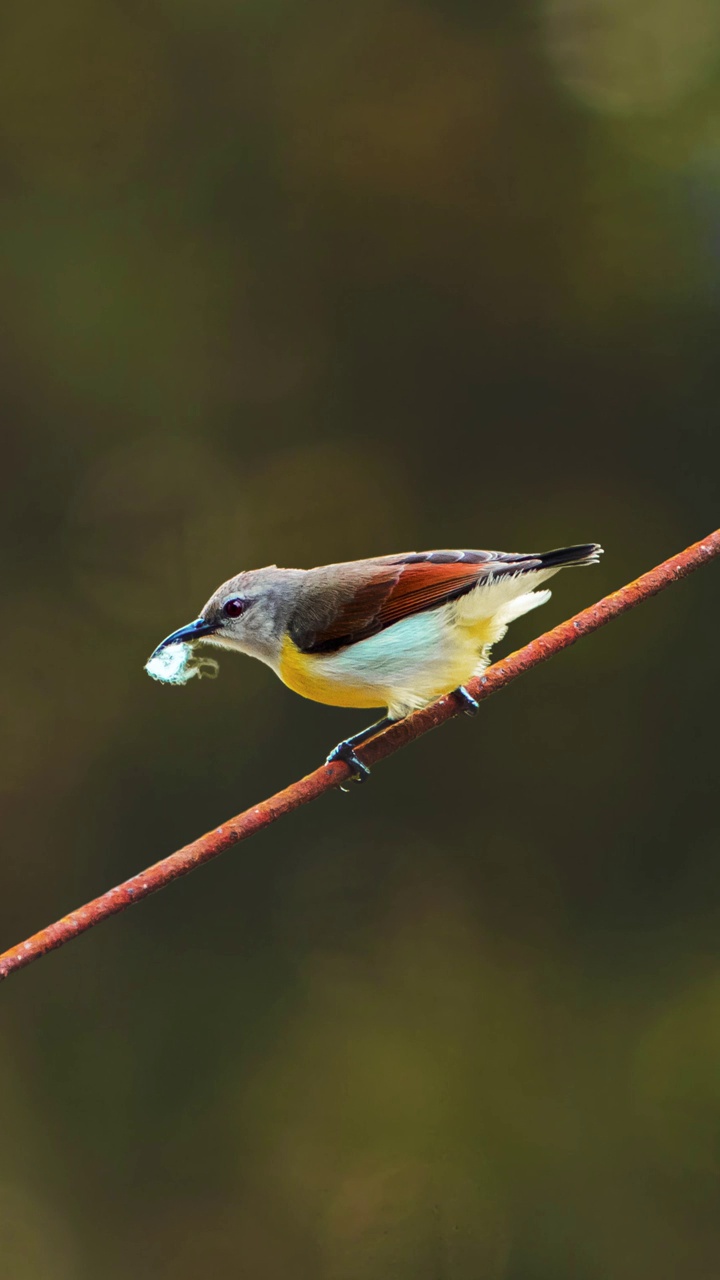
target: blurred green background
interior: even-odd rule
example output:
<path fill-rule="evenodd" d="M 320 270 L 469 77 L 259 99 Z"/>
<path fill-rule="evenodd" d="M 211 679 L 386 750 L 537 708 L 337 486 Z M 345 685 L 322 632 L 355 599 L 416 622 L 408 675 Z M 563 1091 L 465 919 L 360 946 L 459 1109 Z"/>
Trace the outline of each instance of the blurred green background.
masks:
<path fill-rule="evenodd" d="M 0 308 L 2 327 L 3 733 L 0 945 L 7 946 L 314 767 L 336 741 L 368 718 L 301 701 L 257 663 L 225 655 L 218 681 L 163 689 L 142 673 L 149 651 L 232 573 L 271 562 L 300 566 L 404 550 L 463 546 L 525 551 L 596 539 L 607 547 L 602 567 L 556 578 L 552 603 L 513 626 L 505 652 L 717 526 L 720 465 L 720 11 L 715 0 L 365 0 L 358 6 L 279 0 L 26 0 L 0 13 Z M 489 701 L 475 721 L 457 721 L 380 767 L 367 787 L 329 796 L 13 979 L 0 992 L 0 1274 L 3 1280 L 109 1280 L 233 1276 L 270 1280 L 706 1280 L 720 1269 L 720 880 L 716 758 L 718 570 L 711 566 Z"/>

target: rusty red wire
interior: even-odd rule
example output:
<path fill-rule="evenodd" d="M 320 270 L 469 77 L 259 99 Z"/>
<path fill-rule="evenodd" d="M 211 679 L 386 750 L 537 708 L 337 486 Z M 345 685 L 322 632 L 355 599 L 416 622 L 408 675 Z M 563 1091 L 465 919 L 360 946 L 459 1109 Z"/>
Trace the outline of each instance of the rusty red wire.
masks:
<path fill-rule="evenodd" d="M 73 911 L 0 955 L 0 981 L 104 920 L 163 887 L 294 810 L 347 780 L 351 771 L 340 761 L 322 767 L 266 800 L 236 816 L 133 877 Z M 467 690 L 478 702 L 507 685 L 514 679 L 700 567 L 720 553 L 720 529 L 526 645 L 466 684 Z M 374 764 L 463 711 L 460 702 L 451 693 L 389 728 L 363 746 L 358 754 L 367 764 Z"/>

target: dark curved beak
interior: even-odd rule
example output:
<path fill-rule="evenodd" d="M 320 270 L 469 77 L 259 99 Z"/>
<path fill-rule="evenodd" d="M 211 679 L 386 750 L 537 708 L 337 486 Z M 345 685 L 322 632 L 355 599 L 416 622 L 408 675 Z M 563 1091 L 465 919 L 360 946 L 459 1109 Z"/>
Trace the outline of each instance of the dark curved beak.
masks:
<path fill-rule="evenodd" d="M 166 647 L 172 644 L 182 642 L 190 642 L 201 639 L 206 636 L 214 633 L 218 628 L 201 617 L 192 622 L 172 633 L 161 642 L 153 652 L 153 657 Z"/>

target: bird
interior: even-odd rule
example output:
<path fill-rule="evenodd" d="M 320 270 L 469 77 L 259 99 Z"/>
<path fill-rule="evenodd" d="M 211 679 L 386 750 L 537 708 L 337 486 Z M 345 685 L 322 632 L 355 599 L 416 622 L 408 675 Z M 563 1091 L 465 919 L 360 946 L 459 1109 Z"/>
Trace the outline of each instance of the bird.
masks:
<path fill-rule="evenodd" d="M 385 708 L 384 717 L 339 743 L 326 761 L 344 760 L 357 782 L 365 779 L 370 769 L 356 754 L 356 748 L 391 724 L 444 695 L 455 692 L 468 715 L 479 709 L 464 684 L 488 665 L 492 646 L 503 638 L 511 622 L 549 600 L 551 591 L 536 589 L 564 567 L 597 564 L 603 548 L 595 542 L 538 553 L 507 553 L 479 550 L 449 550 L 401 553 L 306 569 L 266 567 L 241 572 L 220 584 L 195 620 L 168 635 L 152 654 L 145 668 L 156 679 L 182 684 L 203 670 L 194 648 L 198 641 L 247 654 L 269 665 L 287 687 L 304 697 L 333 706 L 362 709 Z"/>

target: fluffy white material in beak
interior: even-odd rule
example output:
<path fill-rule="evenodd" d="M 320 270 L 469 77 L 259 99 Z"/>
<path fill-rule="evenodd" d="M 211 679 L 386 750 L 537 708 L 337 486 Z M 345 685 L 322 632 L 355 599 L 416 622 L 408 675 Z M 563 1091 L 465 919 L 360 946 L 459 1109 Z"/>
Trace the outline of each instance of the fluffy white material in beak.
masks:
<path fill-rule="evenodd" d="M 213 678 L 218 674 L 218 663 L 213 659 L 195 654 L 192 645 L 185 642 L 179 642 L 163 647 L 153 653 L 144 668 L 152 678 L 164 683 L 177 684 L 185 684 L 195 676 L 201 677 L 206 676 Z"/>

